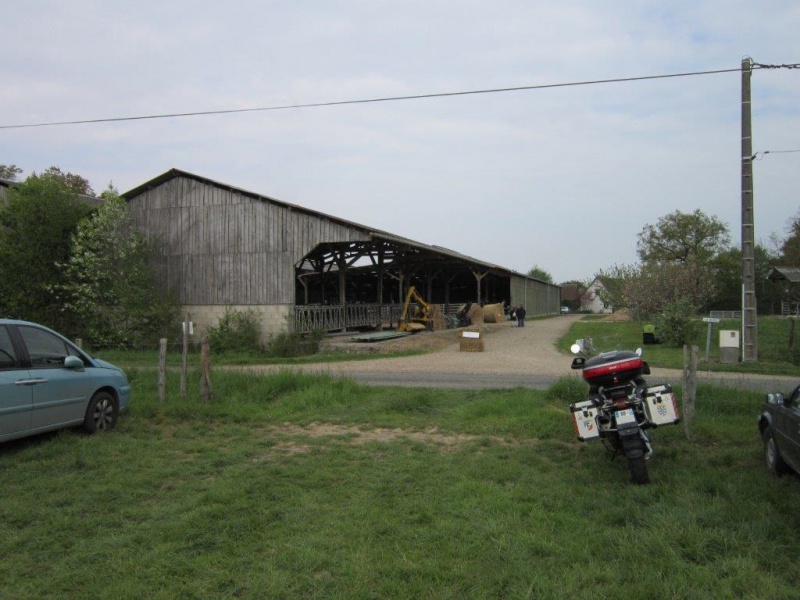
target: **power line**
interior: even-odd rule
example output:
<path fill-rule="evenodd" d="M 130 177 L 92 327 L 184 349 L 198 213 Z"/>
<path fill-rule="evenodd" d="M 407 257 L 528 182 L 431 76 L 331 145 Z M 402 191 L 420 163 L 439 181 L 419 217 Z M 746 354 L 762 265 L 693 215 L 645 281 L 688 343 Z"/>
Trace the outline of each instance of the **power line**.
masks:
<path fill-rule="evenodd" d="M 523 91 L 617 83 L 633 82 L 651 80 L 739 72 L 740 68 L 724 69 L 608 79 L 499 88 L 387 97 L 338 101 L 284 105 L 250 108 L 158 114 L 154 115 L 89 119 L 22 124 L 0 125 L 0 129 L 15 129 L 117 122 L 202 116 L 312 108 L 413 100 Z M 800 64 L 790 65 L 762 65 L 755 63 L 754 68 L 799 68 Z"/>
<path fill-rule="evenodd" d="M 796 153 L 800 153 L 800 148 L 795 150 L 771 150 L 756 152 L 751 158 L 751 160 L 762 160 L 768 154 L 777 154 Z"/>

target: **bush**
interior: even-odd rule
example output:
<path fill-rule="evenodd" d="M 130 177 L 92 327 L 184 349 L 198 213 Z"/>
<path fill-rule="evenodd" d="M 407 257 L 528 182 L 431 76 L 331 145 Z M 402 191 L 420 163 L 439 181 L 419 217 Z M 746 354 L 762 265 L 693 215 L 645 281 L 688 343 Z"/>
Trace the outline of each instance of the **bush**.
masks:
<path fill-rule="evenodd" d="M 269 354 L 276 357 L 287 358 L 315 354 L 319 352 L 320 343 L 325 334 L 321 329 L 313 332 L 307 337 L 298 332 L 283 332 L 273 335 L 269 342 L 267 350 Z"/>
<path fill-rule="evenodd" d="M 662 342 L 673 347 L 680 347 L 694 341 L 699 337 L 701 326 L 695 317 L 696 310 L 690 299 L 682 298 L 673 301 L 666 306 L 662 314 L 655 318 L 658 335 Z"/>
<path fill-rule="evenodd" d="M 212 352 L 216 354 L 231 352 L 262 353 L 264 349 L 260 341 L 260 326 L 258 313 L 253 308 L 240 311 L 230 307 L 226 307 L 225 311 L 217 326 L 209 329 L 209 340 Z"/>

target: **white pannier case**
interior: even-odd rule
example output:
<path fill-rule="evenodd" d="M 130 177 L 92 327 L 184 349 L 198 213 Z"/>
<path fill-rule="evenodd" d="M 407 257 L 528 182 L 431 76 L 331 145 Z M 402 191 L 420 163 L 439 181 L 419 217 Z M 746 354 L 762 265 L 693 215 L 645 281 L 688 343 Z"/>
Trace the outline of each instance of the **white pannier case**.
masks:
<path fill-rule="evenodd" d="M 645 401 L 644 405 L 647 417 L 652 426 L 656 426 L 669 425 L 678 423 L 680 419 L 677 405 L 677 401 L 670 385 L 666 384 L 647 388 L 644 397 Z"/>
<path fill-rule="evenodd" d="M 572 412 L 573 422 L 578 439 L 584 441 L 594 439 L 599 437 L 599 430 L 596 419 L 598 410 L 592 402 L 587 400 L 569 405 Z"/>

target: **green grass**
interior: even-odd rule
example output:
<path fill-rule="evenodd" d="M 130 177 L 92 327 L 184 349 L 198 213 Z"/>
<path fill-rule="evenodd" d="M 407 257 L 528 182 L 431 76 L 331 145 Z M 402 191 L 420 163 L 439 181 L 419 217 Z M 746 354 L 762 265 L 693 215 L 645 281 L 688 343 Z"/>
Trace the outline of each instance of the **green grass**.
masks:
<path fill-rule="evenodd" d="M 690 441 L 679 426 L 655 430 L 650 486 L 632 486 L 621 460 L 611 461 L 601 443 L 583 444 L 574 439 L 567 404 L 578 386 L 563 380 L 549 390 L 459 391 L 362 387 L 349 380 L 294 374 L 260 376 L 214 371 L 214 399 L 208 407 L 200 403 L 193 384 L 187 400 L 178 400 L 177 377 L 169 377 L 168 402 L 158 404 L 155 372 L 135 369 L 130 374 L 135 392 L 130 411 L 113 432 L 90 437 L 67 431 L 0 445 L 0 537 L 0 599 L 57 598 L 663 598 L 794 598 L 800 582 L 797 499 L 800 477 L 773 478 L 764 469 L 755 421 L 761 395 L 701 387 Z"/>
<path fill-rule="evenodd" d="M 789 348 L 791 322 L 787 319 L 776 317 L 761 317 L 758 321 L 758 335 L 759 361 L 754 363 L 723 364 L 719 363 L 719 330 L 741 330 L 741 322 L 737 320 L 725 320 L 713 325 L 708 362 L 706 362 L 707 324 L 703 323 L 701 333 L 692 343 L 699 348 L 699 371 L 719 371 L 773 375 L 799 375 L 800 326 L 797 331 L 796 351 L 793 355 Z M 647 362 L 654 367 L 682 369 L 684 364 L 683 348 L 676 348 L 663 344 L 642 346 L 642 323 L 607 321 L 595 318 L 586 318 L 573 323 L 569 331 L 558 343 L 558 349 L 568 353 L 570 345 L 586 336 L 591 337 L 596 351 L 643 348 Z"/>

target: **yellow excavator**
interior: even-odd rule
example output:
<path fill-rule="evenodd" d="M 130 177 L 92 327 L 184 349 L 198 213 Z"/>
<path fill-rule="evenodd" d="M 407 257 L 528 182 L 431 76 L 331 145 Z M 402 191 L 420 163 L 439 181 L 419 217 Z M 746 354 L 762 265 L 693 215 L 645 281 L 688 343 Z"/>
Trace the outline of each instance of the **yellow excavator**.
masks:
<path fill-rule="evenodd" d="M 402 315 L 398 324 L 397 331 L 409 332 L 413 333 L 431 328 L 432 324 L 431 313 L 431 307 L 417 292 L 415 286 L 410 286 L 406 298 L 404 302 Z M 412 302 L 416 303 L 412 308 Z"/>

